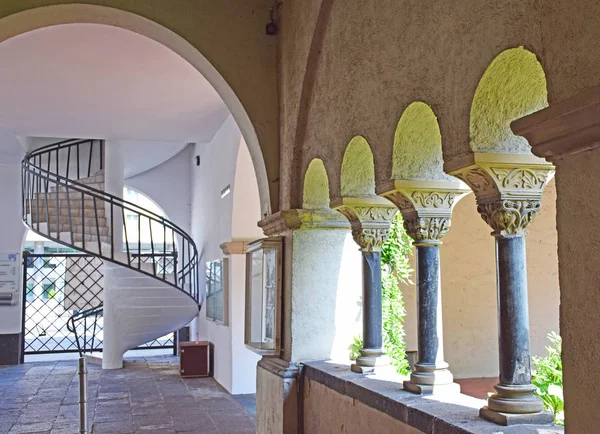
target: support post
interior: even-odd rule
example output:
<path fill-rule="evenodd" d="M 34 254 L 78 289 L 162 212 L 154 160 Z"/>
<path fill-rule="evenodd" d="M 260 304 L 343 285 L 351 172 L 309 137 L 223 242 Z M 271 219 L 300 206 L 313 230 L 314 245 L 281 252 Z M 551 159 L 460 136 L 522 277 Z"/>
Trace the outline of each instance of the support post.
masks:
<path fill-rule="evenodd" d="M 416 248 L 417 268 L 418 358 L 409 381 L 404 381 L 404 390 L 419 394 L 459 393 L 461 387 L 453 381 L 453 376 L 444 358 L 441 287 L 440 256 L 441 240 L 450 228 L 452 209 L 457 202 L 469 192 L 467 186 L 457 181 L 400 181 L 396 180 L 383 185 L 379 189 L 379 193 L 395 204 L 401 210 L 404 220 L 404 225 Z"/>
<path fill-rule="evenodd" d="M 381 249 L 388 237 L 391 223 L 397 209 L 385 199 L 375 196 L 368 198 L 343 198 L 332 202 L 332 207 L 343 214 L 349 221 L 351 225 L 353 238 L 359 246 L 363 256 L 363 345 L 360 351 L 360 355 L 351 367 L 352 372 L 363 373 L 371 373 L 377 368 L 389 366 L 389 358 L 385 353 L 383 342 L 382 282 L 381 277 Z"/>
<path fill-rule="evenodd" d="M 87 360 L 82 356 L 78 361 L 79 394 L 79 398 L 78 402 L 79 406 L 79 434 L 88 434 L 88 386 L 87 377 L 88 373 L 87 364 Z"/>
<path fill-rule="evenodd" d="M 543 191 L 553 172 L 553 166 L 532 155 L 477 154 L 471 155 L 472 161 L 465 167 L 452 169 L 452 162 L 446 168 L 454 175 L 465 181 L 473 190 L 477 198 L 477 209 L 482 218 L 493 230 L 496 246 L 498 314 L 499 384 L 495 386 L 496 391 L 480 411 L 480 417 L 501 425 L 553 423 L 553 413 L 543 410 L 543 401 L 534 394 L 535 388 L 532 383 L 532 377 L 527 292 L 527 275 L 525 241 L 528 227 L 539 213 Z"/>

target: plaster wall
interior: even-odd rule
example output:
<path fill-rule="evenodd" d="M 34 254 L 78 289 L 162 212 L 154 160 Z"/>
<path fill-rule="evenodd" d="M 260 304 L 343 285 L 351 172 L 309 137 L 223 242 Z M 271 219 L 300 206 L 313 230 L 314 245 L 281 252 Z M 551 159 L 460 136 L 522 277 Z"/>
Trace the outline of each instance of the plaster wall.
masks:
<path fill-rule="evenodd" d="M 597 338 L 597 331 L 600 327 L 600 279 L 598 273 L 600 266 L 600 237 L 595 229 L 599 215 L 597 204 L 600 200 L 600 182 L 597 174 L 600 163 L 600 152 L 597 147 L 594 151 L 581 153 L 557 162 L 557 214 L 558 244 L 560 263 L 560 315 L 563 346 L 562 352 L 566 427 L 570 433 L 592 433 L 597 431 L 600 424 L 600 413 L 596 411 L 597 401 L 593 398 L 597 392 L 596 386 L 600 380 L 600 370 L 591 367 L 597 366 L 600 351 Z"/>
<path fill-rule="evenodd" d="M 260 203 L 256 181 L 249 152 L 234 119 L 230 116 L 225 121 L 210 143 L 197 145 L 190 149 L 191 155 L 185 157 L 191 170 L 191 232 L 200 253 L 200 291 L 203 298 L 205 291 L 204 263 L 224 257 L 219 244 L 231 241 L 234 230 L 237 235 L 246 234 L 242 239 L 249 240 L 262 236 L 255 224 L 260 217 Z M 214 344 L 214 377 L 232 394 L 255 393 L 257 355 L 247 349 L 244 344 L 245 268 L 244 256 L 232 254 L 229 266 L 229 321 L 223 325 L 206 319 L 206 311 L 202 308 L 198 321 L 198 338 L 208 340 Z M 196 166 L 192 160 L 195 155 L 200 155 L 200 166 Z M 221 198 L 221 193 L 229 185 L 232 192 Z M 197 338 L 193 330 L 192 340 Z"/>
<path fill-rule="evenodd" d="M 130 26 L 153 35 L 161 34 L 162 42 L 181 50 L 178 54 L 190 61 L 186 56 L 191 55 L 188 47 L 183 47 L 174 36 L 178 35 L 198 50 L 216 71 L 211 72 L 221 88 L 216 89 L 244 126 L 244 130 L 256 151 L 253 156 L 257 168 L 261 166 L 259 146 L 264 156 L 267 179 L 261 179 L 261 185 L 270 190 L 271 209 L 278 210 L 279 186 L 278 180 L 279 162 L 277 68 L 277 39 L 265 34 L 265 25 L 269 17 L 270 0 L 235 0 L 226 4 L 209 0 L 183 0 L 143 2 L 132 0 L 88 0 L 77 5 L 72 5 L 41 11 L 35 9 L 41 6 L 67 5 L 74 2 L 66 0 L 7 0 L 0 3 L 0 19 L 12 15 L 8 21 L 3 22 L 0 40 L 34 29 L 55 23 L 94 22 L 122 27 Z M 92 11 L 83 5 L 97 5 L 129 12 L 152 21 L 134 25 L 131 19 L 108 9 Z M 154 23 L 172 31 L 174 35 L 163 32 Z M 232 106 L 243 107 L 247 114 L 241 113 Z M 29 14 L 18 16 L 12 14 L 32 10 Z"/>
<path fill-rule="evenodd" d="M 324 385 L 309 379 L 304 379 L 304 432 L 315 434 L 328 434 L 336 432 L 347 434 L 362 434 L 366 432 L 373 432 L 374 426 L 376 434 L 416 434 L 422 432 L 399 421 L 386 414 L 366 405 L 350 396 L 343 395 Z"/>
<path fill-rule="evenodd" d="M 489 227 L 477 213 L 474 194 L 470 194 L 459 202 L 454 209 L 451 229 L 444 238 L 441 253 L 443 312 L 445 355 L 452 371 L 457 378 L 493 377 L 498 375 L 497 297 L 496 288 L 495 244 Z M 556 185 L 551 181 L 544 193 L 541 212 L 530 227 L 527 242 L 528 292 L 529 296 L 529 317 L 532 355 L 546 355 L 545 346 L 550 345 L 546 335 L 551 331 L 559 332 L 559 293 L 556 218 Z M 407 326 L 407 332 L 412 332 L 412 328 Z"/>
<path fill-rule="evenodd" d="M 362 332 L 362 268 L 361 255 L 348 229 L 306 229 L 294 231 L 292 235 L 292 250 L 293 262 L 291 272 L 291 285 L 294 290 L 290 293 L 284 290 L 289 311 L 290 319 L 289 328 L 284 336 L 285 358 L 291 361 L 299 361 L 328 359 L 347 360 L 354 337 Z"/>
<path fill-rule="evenodd" d="M 26 228 L 22 221 L 21 212 L 21 188 L 20 184 L 21 170 L 20 164 L 8 164 L 0 162 L 0 200 L 2 204 L 0 208 L 0 252 L 13 253 L 20 253 L 21 255 Z M 18 303 L 8 306 L 0 306 L 0 335 L 20 333 L 21 331 L 22 291 L 16 295 Z"/>
<path fill-rule="evenodd" d="M 413 101 L 423 101 L 431 106 L 439 121 L 445 160 L 469 153 L 469 116 L 472 99 L 479 80 L 492 59 L 506 48 L 524 45 L 535 53 L 543 53 L 540 26 L 539 4 L 534 1 L 491 1 L 437 2 L 383 1 L 375 9 L 367 2 L 352 0 L 343 3 L 324 0 L 301 5 L 309 11 L 302 11 L 290 4 L 283 5 L 282 14 L 287 28 L 282 34 L 282 47 L 295 48 L 281 52 L 282 64 L 281 75 L 284 147 L 291 138 L 301 137 L 290 167 L 282 166 L 282 174 L 288 171 L 302 175 L 313 158 L 323 158 L 330 178 L 331 196 L 336 198 L 340 192 L 340 171 L 345 146 L 354 135 L 364 135 L 374 152 L 377 183 L 388 180 L 391 173 L 392 155 L 395 128 L 404 109 Z M 291 185 L 292 202 L 299 202 L 301 182 Z M 302 77 L 302 91 L 298 91 L 298 76 L 308 63 L 314 69 Z"/>
<path fill-rule="evenodd" d="M 191 221 L 191 200 L 192 188 L 191 181 L 193 145 L 189 145 L 174 156 L 163 163 L 150 170 L 125 180 L 125 185 L 142 193 L 153 200 L 166 214 L 169 219 L 189 233 Z"/>

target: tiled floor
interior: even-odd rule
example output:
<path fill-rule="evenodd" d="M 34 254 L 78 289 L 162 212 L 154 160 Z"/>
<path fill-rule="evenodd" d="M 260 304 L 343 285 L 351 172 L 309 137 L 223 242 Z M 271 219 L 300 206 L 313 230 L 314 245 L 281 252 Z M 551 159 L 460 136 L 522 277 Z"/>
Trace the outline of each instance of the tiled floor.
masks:
<path fill-rule="evenodd" d="M 222 434 L 252 433 L 256 430 L 253 417 L 244 407 L 252 408 L 252 397 L 246 397 L 242 406 L 211 378 L 181 379 L 178 374 L 178 359 L 171 356 L 133 359 L 127 362 L 125 368 L 120 370 L 103 371 L 97 366 L 89 365 L 89 416 L 91 433 L 122 433 L 165 434 L 177 433 Z M 0 434 L 29 433 L 73 434 L 78 432 L 78 381 L 76 373 L 76 361 L 52 361 L 0 368 Z"/>

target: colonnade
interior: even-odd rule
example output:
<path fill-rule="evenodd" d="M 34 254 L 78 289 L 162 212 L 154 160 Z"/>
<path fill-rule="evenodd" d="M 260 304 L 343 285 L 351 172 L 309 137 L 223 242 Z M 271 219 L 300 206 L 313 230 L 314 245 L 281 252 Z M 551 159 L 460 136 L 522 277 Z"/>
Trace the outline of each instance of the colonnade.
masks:
<path fill-rule="evenodd" d="M 477 210 L 485 222 L 491 227 L 496 246 L 499 361 L 500 380 L 486 406 L 481 409 L 479 416 L 500 424 L 531 423 L 551 423 L 554 415 L 543 410 L 543 402 L 534 393 L 532 378 L 527 294 L 527 275 L 525 241 L 527 229 L 541 208 L 542 193 L 553 173 L 553 165 L 532 155 L 474 153 L 465 158 L 447 162 L 443 167 L 455 180 L 393 180 L 377 187 L 377 195 L 336 199 L 330 206 L 340 212 L 350 221 L 353 237 L 363 255 L 363 348 L 351 371 L 367 374 L 389 363 L 383 347 L 382 319 L 382 292 L 380 251 L 388 236 L 392 220 L 398 209 L 403 215 L 405 228 L 416 246 L 418 315 L 418 360 L 408 382 L 404 382 L 404 389 L 418 394 L 454 393 L 459 391 L 448 365 L 444 360 L 439 246 L 450 227 L 453 206 L 472 190 L 477 200 Z"/>

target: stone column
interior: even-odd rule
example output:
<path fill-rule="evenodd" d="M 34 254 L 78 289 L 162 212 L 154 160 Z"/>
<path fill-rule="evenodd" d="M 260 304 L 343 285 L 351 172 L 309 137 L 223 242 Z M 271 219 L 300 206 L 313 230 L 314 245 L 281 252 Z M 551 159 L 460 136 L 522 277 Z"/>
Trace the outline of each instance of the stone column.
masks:
<path fill-rule="evenodd" d="M 439 245 L 443 236 L 449 231 L 453 206 L 470 191 L 463 183 L 447 181 L 392 181 L 378 188 L 379 193 L 394 203 L 403 214 L 405 229 L 414 241 L 417 257 L 418 334 L 418 360 L 408 382 L 404 381 L 404 389 L 414 393 L 422 394 L 460 392 L 460 386 L 453 382 L 453 377 L 444 358 Z"/>
<path fill-rule="evenodd" d="M 496 243 L 500 382 L 495 387 L 496 393 L 488 399 L 488 405 L 481 409 L 480 416 L 493 422 L 503 425 L 539 423 L 551 423 L 554 415 L 544 411 L 541 399 L 534 394 L 535 388 L 531 383 L 531 362 L 527 294 L 527 278 L 525 240 L 528 225 L 533 221 L 541 207 L 542 193 L 553 172 L 553 165 L 531 155 L 475 154 L 471 156 L 470 164 L 452 171 L 453 162 L 449 162 L 450 173 L 469 184 L 477 197 L 478 211 L 484 220 L 493 230 Z"/>
<path fill-rule="evenodd" d="M 356 361 L 351 367 L 352 371 L 359 373 L 366 373 L 373 372 L 375 368 L 389 365 L 389 359 L 385 354 L 383 343 L 382 290 L 381 269 L 381 249 L 389 234 L 391 221 L 397 211 L 395 207 L 384 199 L 377 197 L 370 198 L 345 198 L 333 202 L 332 207 L 342 213 L 350 221 L 353 238 L 359 246 L 363 256 L 363 306 L 362 310 L 363 318 L 363 346 Z"/>

